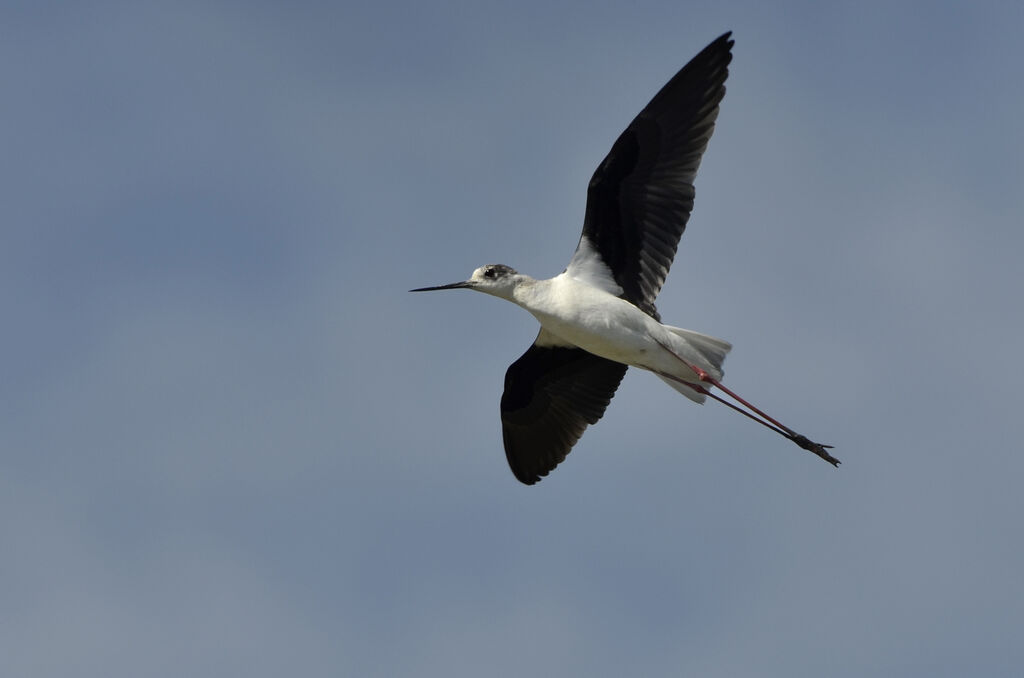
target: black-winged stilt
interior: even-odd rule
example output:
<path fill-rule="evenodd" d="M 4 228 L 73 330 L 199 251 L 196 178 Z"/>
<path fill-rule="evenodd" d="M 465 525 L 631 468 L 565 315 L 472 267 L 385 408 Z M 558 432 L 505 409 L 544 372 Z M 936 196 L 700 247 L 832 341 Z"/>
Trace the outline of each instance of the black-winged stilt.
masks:
<path fill-rule="evenodd" d="M 715 125 L 731 58 L 731 33 L 725 33 L 700 52 L 664 86 L 619 137 L 590 180 L 583 231 L 576 250 L 565 271 L 549 280 L 536 280 L 502 264 L 487 265 L 476 269 L 468 281 L 413 290 L 471 289 L 512 301 L 532 313 L 542 325 L 534 344 L 507 369 L 501 406 L 504 446 L 513 473 L 522 483 L 533 484 L 563 461 L 589 424 L 596 423 L 603 415 L 629 365 L 651 371 L 688 398 L 701 404 L 710 396 L 837 466 L 839 462 L 826 451 L 832 446 L 816 443 L 793 431 L 723 386 L 721 366 L 732 345 L 718 338 L 662 324 L 654 303 L 667 275 L 693 206 L 695 176 Z M 738 405 L 710 391 L 714 387 L 733 399 Z"/>

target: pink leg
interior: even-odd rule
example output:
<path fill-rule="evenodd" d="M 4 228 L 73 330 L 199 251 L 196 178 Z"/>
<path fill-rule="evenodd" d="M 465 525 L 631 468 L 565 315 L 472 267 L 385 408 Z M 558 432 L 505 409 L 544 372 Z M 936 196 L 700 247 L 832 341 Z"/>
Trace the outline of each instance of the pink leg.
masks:
<path fill-rule="evenodd" d="M 700 381 L 719 389 L 750 410 L 748 412 L 716 395 L 712 394 L 709 390 L 698 384 L 693 384 L 669 375 L 661 375 L 676 381 L 685 384 L 710 397 L 791 440 L 802 448 L 815 454 L 836 467 L 841 463 L 827 452 L 832 446 L 814 442 L 779 422 L 732 391 L 713 378 L 703 369 L 686 361 L 665 344 L 657 342 L 666 350 L 682 362 L 694 372 Z"/>
<path fill-rule="evenodd" d="M 695 384 L 663 373 L 658 372 L 657 374 L 687 386 L 695 391 L 713 399 L 760 424 L 786 437 L 790 437 L 786 432 L 759 418 L 753 414 L 739 407 L 735 404 L 717 395 L 699 384 Z"/>

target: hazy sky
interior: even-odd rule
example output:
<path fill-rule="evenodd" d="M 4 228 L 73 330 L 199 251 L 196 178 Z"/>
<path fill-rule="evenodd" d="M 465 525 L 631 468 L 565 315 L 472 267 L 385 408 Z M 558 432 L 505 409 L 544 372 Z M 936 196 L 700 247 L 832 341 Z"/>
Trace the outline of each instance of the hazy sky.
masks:
<path fill-rule="evenodd" d="M 0 674 L 12 676 L 862 676 L 1013 676 L 1024 666 L 1024 534 L 1020 254 L 1024 249 L 1024 11 L 1020 3 L 547 3 L 274 3 L 186 2 L 7 3 L 0 13 L 0 312 L 0 539 Z M 838 470 L 718 405 L 696 406 L 650 375 L 630 370 L 608 412 L 550 477 L 532 488 L 517 483 L 504 462 L 497 408 L 505 369 L 534 339 L 536 321 L 512 305 L 471 293 L 406 294 L 409 288 L 461 280 L 480 264 L 502 262 L 542 278 L 562 270 L 580 233 L 587 180 L 618 134 L 673 72 L 727 29 L 736 39 L 727 96 L 697 182 L 696 208 L 658 306 L 665 321 L 732 340 L 726 383 L 809 437 L 836 445 Z"/>

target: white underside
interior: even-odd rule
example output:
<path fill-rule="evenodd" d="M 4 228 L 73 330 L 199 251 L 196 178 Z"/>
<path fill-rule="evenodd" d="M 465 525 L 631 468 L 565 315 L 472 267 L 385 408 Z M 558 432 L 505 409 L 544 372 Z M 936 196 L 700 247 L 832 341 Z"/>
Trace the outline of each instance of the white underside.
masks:
<path fill-rule="evenodd" d="M 718 381 L 723 377 L 722 364 L 731 347 L 728 342 L 711 336 L 659 323 L 632 304 L 604 290 L 573 277 L 568 270 L 553 279 L 536 281 L 517 287 L 512 300 L 532 313 L 541 324 L 543 329 L 537 341 L 543 345 L 561 345 L 576 346 L 596 355 L 625 364 L 654 372 L 675 389 L 695 402 L 703 402 L 706 397 L 678 380 L 696 384 L 699 380 L 692 366 L 700 368 Z"/>

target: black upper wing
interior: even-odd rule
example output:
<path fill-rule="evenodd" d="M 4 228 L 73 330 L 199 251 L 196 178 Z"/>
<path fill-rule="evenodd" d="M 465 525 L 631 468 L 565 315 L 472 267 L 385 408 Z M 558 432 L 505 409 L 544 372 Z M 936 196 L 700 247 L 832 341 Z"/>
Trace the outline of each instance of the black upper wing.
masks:
<path fill-rule="evenodd" d="M 724 95 L 733 42 L 727 32 L 710 44 L 677 73 L 638 115 L 615 142 L 610 152 L 595 172 L 589 185 L 584 227 L 579 249 L 593 248 L 609 268 L 622 291 L 621 296 L 658 319 L 654 303 L 667 275 L 692 208 L 695 194 L 693 184 L 703 153 L 712 134 L 720 103 Z M 581 258 L 575 255 L 569 270 Z"/>
<path fill-rule="evenodd" d="M 517 479 L 526 484 L 534 484 L 562 462 L 589 424 L 596 423 L 602 416 L 627 369 L 626 365 L 598 357 L 578 348 L 563 346 L 546 346 L 535 343 L 507 369 L 501 404 L 504 446 L 509 464 Z"/>

